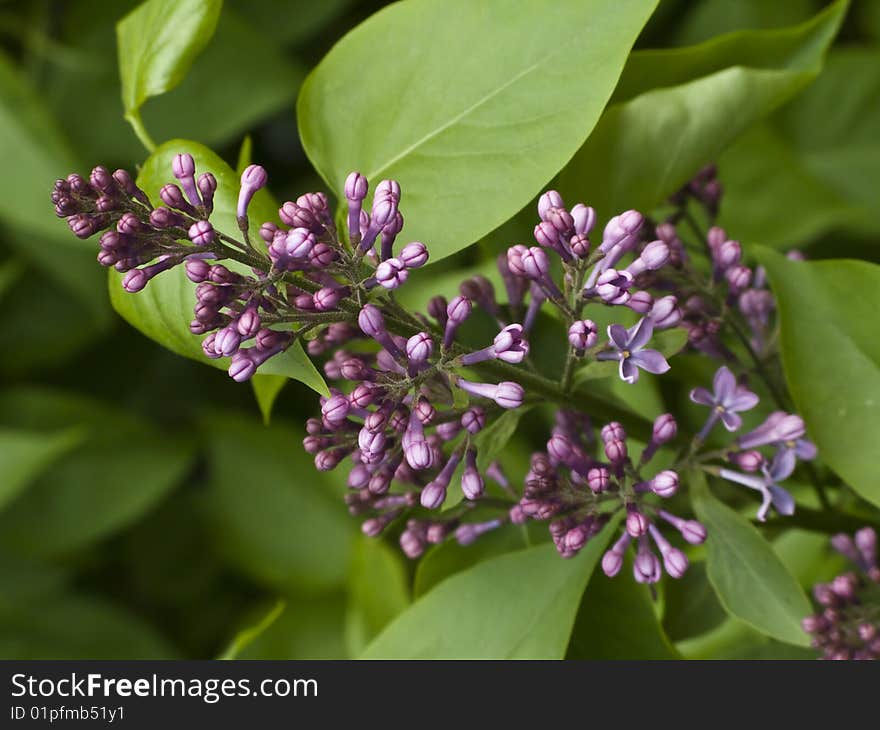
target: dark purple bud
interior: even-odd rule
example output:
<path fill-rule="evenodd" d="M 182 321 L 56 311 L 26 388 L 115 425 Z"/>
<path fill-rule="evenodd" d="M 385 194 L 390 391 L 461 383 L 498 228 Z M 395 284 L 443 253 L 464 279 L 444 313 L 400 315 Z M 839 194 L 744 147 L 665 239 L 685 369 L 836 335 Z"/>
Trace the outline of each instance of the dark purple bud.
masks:
<path fill-rule="evenodd" d="M 661 567 L 658 559 L 645 542 L 639 549 L 634 560 L 633 569 L 635 580 L 640 583 L 656 583 L 661 576 Z"/>
<path fill-rule="evenodd" d="M 387 332 L 384 319 L 380 311 L 375 305 L 367 304 L 362 309 L 358 317 L 358 323 L 361 330 L 365 335 L 374 338 L 383 337 L 387 336 Z"/>
<path fill-rule="evenodd" d="M 229 376 L 237 382 L 245 382 L 251 378 L 256 371 L 256 365 L 250 356 L 249 351 L 245 350 L 239 350 L 232 358 L 228 371 Z"/>
<path fill-rule="evenodd" d="M 642 513 L 638 512 L 634 505 L 627 505 L 626 530 L 629 535 L 636 538 L 646 534 L 650 523 Z"/>
<path fill-rule="evenodd" d="M 213 199 L 218 185 L 215 177 L 211 172 L 207 172 L 200 175 L 197 181 L 197 187 L 201 197 L 202 203 L 207 212 L 211 212 L 213 208 Z"/>
<path fill-rule="evenodd" d="M 509 381 L 504 381 L 498 384 L 494 399 L 496 403 L 503 408 L 508 409 L 514 409 L 520 407 L 524 399 L 524 389 L 519 384 Z"/>
<path fill-rule="evenodd" d="M 94 234 L 98 229 L 93 217 L 87 214 L 76 214 L 68 218 L 67 222 L 70 229 L 78 238 L 85 239 Z"/>
<path fill-rule="evenodd" d="M 94 190 L 113 195 L 118 189 L 115 180 L 106 167 L 98 166 L 91 171 L 89 182 Z"/>
<path fill-rule="evenodd" d="M 211 223 L 205 220 L 200 220 L 191 225 L 188 231 L 188 236 L 193 243 L 198 246 L 206 247 L 213 243 L 216 239 L 216 233 Z"/>
<path fill-rule="evenodd" d="M 445 327 L 448 318 L 447 315 L 447 310 L 448 302 L 443 296 L 435 296 L 430 299 L 427 305 L 427 309 L 428 315 L 435 319 L 439 323 L 441 327 Z"/>
<path fill-rule="evenodd" d="M 461 485 L 463 493 L 466 499 L 473 501 L 478 499 L 484 494 L 484 481 L 477 468 L 476 461 L 476 453 L 473 449 L 469 449 L 466 455 L 465 462 L 465 466 L 461 480 Z"/>
<path fill-rule="evenodd" d="M 315 310 L 321 312 L 329 311 L 336 308 L 341 298 L 341 290 L 337 288 L 327 287 L 323 287 L 313 294 L 313 305 Z"/>
<path fill-rule="evenodd" d="M 346 199 L 350 201 L 363 201 L 366 197 L 368 190 L 368 182 L 366 178 L 358 172 L 351 172 L 346 179 L 345 183 L 344 192 Z"/>
<path fill-rule="evenodd" d="M 251 306 L 245 309 L 239 317 L 236 323 L 237 329 L 242 338 L 249 338 L 255 336 L 260 329 L 261 325 L 260 317 L 256 307 Z"/>
<path fill-rule="evenodd" d="M 374 402 L 375 396 L 373 388 L 365 383 L 361 383 L 353 390 L 349 396 L 349 400 L 352 406 L 356 408 L 367 408 Z"/>
<path fill-rule="evenodd" d="M 413 411 L 423 425 L 428 425 L 432 423 L 436 416 L 436 410 L 427 398 L 421 395 Z"/>
<path fill-rule="evenodd" d="M 446 311 L 446 319 L 443 343 L 443 348 L 449 348 L 452 344 L 457 329 L 468 317 L 472 310 L 472 302 L 464 296 L 456 296 L 448 305 Z"/>
<path fill-rule="evenodd" d="M 335 425 L 343 423 L 347 418 L 350 408 L 350 404 L 348 400 L 344 395 L 337 393 L 326 400 L 322 406 L 322 413 L 323 417 L 327 423 Z"/>
<path fill-rule="evenodd" d="M 320 269 L 326 268 L 338 258 L 338 254 L 331 247 L 324 243 L 318 241 L 314 246 L 308 255 L 308 260 L 310 265 L 315 268 Z"/>
<path fill-rule="evenodd" d="M 735 265 L 724 271 L 724 276 L 727 281 L 732 293 L 736 294 L 748 287 L 751 281 L 752 271 L 748 267 L 741 265 Z"/>
<path fill-rule="evenodd" d="M 610 472 L 604 467 L 593 467 L 587 473 L 587 483 L 592 492 L 598 494 L 607 490 L 610 483 Z"/>
<path fill-rule="evenodd" d="M 183 194 L 178 186 L 172 183 L 168 183 L 161 188 L 160 193 L 160 199 L 169 207 L 181 211 L 190 215 L 195 215 L 195 208 L 185 199 Z"/>
<path fill-rule="evenodd" d="M 211 359 L 217 359 L 222 356 L 216 351 L 215 342 L 216 337 L 215 333 L 211 333 L 201 342 L 202 350 L 206 356 Z M 316 452 L 309 451 L 309 453 L 314 453 Z M 308 444 L 306 449 L 308 452 Z"/>
<path fill-rule="evenodd" d="M 215 351 L 224 356 L 228 357 L 234 354 L 239 348 L 241 341 L 241 336 L 235 327 L 230 325 L 218 331 L 215 336 L 214 345 Z"/>
<path fill-rule="evenodd" d="M 135 268 L 128 272 L 123 279 L 122 285 L 126 292 L 131 293 L 136 293 L 144 289 L 149 281 L 149 277 L 145 271 L 141 269 Z"/>
<path fill-rule="evenodd" d="M 478 406 L 474 406 L 465 411 L 461 418 L 461 426 L 471 434 L 475 434 L 479 432 L 485 427 L 486 421 L 486 414 L 484 410 Z"/>
<path fill-rule="evenodd" d="M 620 422 L 612 421 L 601 428 L 600 435 L 604 443 L 615 440 L 626 440 L 626 433 Z"/>
<path fill-rule="evenodd" d="M 178 213 L 163 206 L 160 206 L 151 211 L 149 219 L 152 226 L 158 229 L 164 229 L 174 227 L 182 227 L 185 223 L 185 219 Z"/>
<path fill-rule="evenodd" d="M 550 264 L 547 256 L 543 249 L 536 247 L 531 247 L 521 253 L 521 263 L 524 274 L 529 278 L 536 281 L 542 281 L 547 278 L 550 270 Z"/>

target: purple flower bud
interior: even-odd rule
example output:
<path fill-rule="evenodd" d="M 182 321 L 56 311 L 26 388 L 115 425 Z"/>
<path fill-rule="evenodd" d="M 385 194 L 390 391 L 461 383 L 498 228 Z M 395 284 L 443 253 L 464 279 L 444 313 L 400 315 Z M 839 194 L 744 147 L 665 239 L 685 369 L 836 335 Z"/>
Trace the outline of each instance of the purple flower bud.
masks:
<path fill-rule="evenodd" d="M 748 267 L 741 265 L 733 265 L 724 272 L 724 276 L 727 281 L 732 293 L 736 294 L 746 289 L 751 282 L 752 272 Z"/>
<path fill-rule="evenodd" d="M 587 482 L 589 487 L 593 493 L 598 494 L 606 491 L 610 484 L 610 474 L 607 468 L 603 467 L 593 467 L 587 473 Z"/>
<path fill-rule="evenodd" d="M 591 232 L 595 225 L 597 218 L 594 208 L 578 203 L 571 210 L 571 215 L 575 232 L 577 235 L 585 237 Z"/>
<path fill-rule="evenodd" d="M 759 451 L 752 450 L 730 454 L 729 460 L 741 469 L 747 472 L 757 472 L 765 463 L 764 457 Z"/>
<path fill-rule="evenodd" d="M 241 185 L 239 193 L 237 208 L 237 217 L 240 219 L 246 219 L 249 205 L 255 193 L 266 185 L 268 178 L 266 170 L 261 166 L 253 164 L 247 167 L 243 172 L 241 176 Z"/>
<path fill-rule="evenodd" d="M 199 259 L 191 259 L 186 261 L 184 268 L 188 279 L 195 283 L 200 283 L 206 281 L 209 275 L 211 266 L 206 261 Z"/>
<path fill-rule="evenodd" d="M 543 220 L 550 209 L 555 208 L 564 208 L 564 203 L 562 197 L 556 190 L 548 190 L 539 197 L 538 206 L 538 211 L 539 217 Z"/>
<path fill-rule="evenodd" d="M 346 179 L 345 184 L 344 193 L 347 200 L 352 201 L 363 201 L 366 197 L 368 190 L 368 182 L 366 177 L 355 171 L 350 173 Z"/>
<path fill-rule="evenodd" d="M 559 232 L 550 221 L 542 221 L 535 226 L 533 234 L 536 241 L 539 245 L 548 248 L 561 252 L 563 250 L 560 243 L 560 236 Z"/>
<path fill-rule="evenodd" d="M 125 291 L 129 293 L 136 293 L 144 289 L 149 281 L 149 276 L 141 269 L 135 268 L 128 272 L 123 279 L 122 285 Z"/>
<path fill-rule="evenodd" d="M 631 536 L 637 538 L 647 533 L 649 525 L 647 518 L 641 513 L 637 511 L 634 505 L 628 505 L 628 512 L 625 525 L 627 533 Z"/>
<path fill-rule="evenodd" d="M 667 244 L 661 240 L 656 240 L 647 244 L 639 257 L 626 268 L 633 276 L 637 276 L 645 271 L 650 271 L 659 269 L 665 265 L 669 259 L 670 254 L 670 250 Z"/>
<path fill-rule="evenodd" d="M 216 239 L 216 233 L 211 223 L 205 220 L 200 220 L 191 225 L 188 231 L 188 236 L 193 243 L 198 246 L 206 247 L 213 243 Z"/>
<path fill-rule="evenodd" d="M 674 295 L 669 295 L 655 300 L 648 317 L 654 324 L 654 329 L 666 329 L 677 326 L 682 321 L 682 313 L 678 306 L 677 299 Z"/>
<path fill-rule="evenodd" d="M 150 223 L 154 228 L 163 229 L 174 227 L 182 227 L 185 222 L 182 216 L 166 207 L 160 206 L 151 211 L 149 218 Z"/>
<path fill-rule="evenodd" d="M 180 180 L 186 178 L 195 176 L 195 163 L 193 158 L 190 154 L 184 153 L 175 155 L 172 161 L 172 171 L 175 177 Z"/>
<path fill-rule="evenodd" d="M 739 241 L 729 240 L 722 243 L 713 253 L 716 266 L 718 270 L 722 272 L 739 263 L 742 256 L 742 250 Z"/>
<path fill-rule="evenodd" d="M 111 194 L 115 192 L 117 187 L 114 179 L 107 168 L 100 166 L 96 166 L 91 172 L 89 182 L 95 190 Z"/>
<path fill-rule="evenodd" d="M 652 441 L 658 445 L 662 445 L 670 441 L 676 437 L 677 433 L 677 422 L 671 414 L 667 413 L 659 416 L 655 419 L 652 432 Z"/>
<path fill-rule="evenodd" d="M 495 357 L 505 362 L 513 364 L 517 364 L 521 362 L 529 352 L 529 344 L 523 337 L 523 327 L 519 324 L 512 324 L 507 326 L 494 338 L 492 350 Z"/>
<path fill-rule="evenodd" d="M 653 296 L 648 291 L 638 291 L 632 293 L 629 299 L 626 303 L 628 307 L 639 314 L 647 314 L 652 310 L 654 302 Z"/>
<path fill-rule="evenodd" d="M 677 491 L 679 484 L 679 478 L 677 472 L 670 470 L 665 470 L 660 472 L 650 480 L 649 485 L 652 491 L 662 498 L 668 498 L 674 495 Z"/>
<path fill-rule="evenodd" d="M 404 264 L 409 269 L 422 267 L 428 261 L 429 255 L 426 246 L 420 242 L 413 242 L 406 245 L 403 249 L 399 258 Z"/>
<path fill-rule="evenodd" d="M 569 239 L 569 248 L 574 256 L 581 259 L 587 258 L 590 252 L 590 243 L 589 239 L 586 235 L 576 234 Z"/>
<path fill-rule="evenodd" d="M 585 350 L 591 348 L 596 344 L 598 336 L 596 324 L 591 320 L 581 320 L 573 323 L 568 331 L 568 340 L 571 346 L 577 350 Z"/>
<path fill-rule="evenodd" d="M 406 345 L 406 354 L 411 364 L 421 364 L 429 359 L 433 351 L 433 340 L 430 334 L 426 332 L 421 332 L 409 338 Z"/>
<path fill-rule="evenodd" d="M 477 469 L 476 462 L 476 453 L 473 449 L 469 449 L 466 455 L 466 465 L 461 478 L 461 485 L 463 493 L 466 499 L 473 501 L 478 499 L 484 494 L 484 480 Z"/>
<path fill-rule="evenodd" d="M 160 190 L 160 199 L 169 207 L 184 212 L 191 215 L 195 215 L 195 209 L 184 197 L 179 187 L 172 182 L 163 186 Z"/>
<path fill-rule="evenodd" d="M 462 414 L 461 421 L 461 426 L 471 434 L 475 434 L 479 432 L 485 427 L 486 419 L 486 414 L 484 410 L 477 406 L 470 408 Z"/>
<path fill-rule="evenodd" d="M 257 367 L 247 350 L 239 350 L 232 358 L 228 371 L 229 376 L 237 382 L 245 382 L 253 376 Z"/>
<path fill-rule="evenodd" d="M 547 256 L 543 249 L 536 247 L 532 247 L 524 250 L 521 254 L 521 265 L 525 275 L 532 280 L 541 281 L 546 279 L 550 270 L 550 264 Z"/>
<path fill-rule="evenodd" d="M 408 276 L 408 272 L 404 263 L 399 258 L 390 258 L 380 263 L 376 270 L 376 281 L 383 287 L 387 289 L 396 289 L 405 282 Z"/>
<path fill-rule="evenodd" d="M 367 304 L 362 309 L 358 317 L 358 323 L 361 330 L 365 335 L 374 338 L 387 335 L 384 319 L 379 309 L 375 305 Z"/>
<path fill-rule="evenodd" d="M 646 541 L 640 546 L 633 564 L 633 572 L 636 581 L 640 583 L 655 583 L 661 578 L 661 569 L 660 562 L 656 556 L 650 549 Z"/>
<path fill-rule="evenodd" d="M 637 235 L 643 223 L 643 217 L 638 211 L 630 210 L 610 219 L 603 232 L 603 241 L 599 248 L 603 253 L 607 253 L 615 246 L 620 246 L 626 250 L 630 250 L 637 240 Z"/>
<path fill-rule="evenodd" d="M 343 423 L 347 418 L 350 408 L 350 404 L 346 396 L 337 393 L 326 400 L 322 406 L 322 414 L 327 423 L 335 425 Z"/>
<path fill-rule="evenodd" d="M 520 244 L 508 248 L 506 260 L 508 269 L 513 276 L 526 277 L 527 275 L 522 259 L 523 254 L 528 252 L 528 248 Z"/>
<path fill-rule="evenodd" d="M 215 345 L 216 333 L 211 333 L 203 340 L 201 344 L 203 352 L 209 359 L 217 359 L 222 356 L 216 351 Z"/>
<path fill-rule="evenodd" d="M 627 459 L 627 450 L 625 442 L 621 440 L 612 440 L 605 443 L 604 449 L 606 456 L 613 464 L 618 465 L 622 464 Z"/>
<path fill-rule="evenodd" d="M 342 289 L 331 287 L 323 287 L 313 294 L 312 298 L 315 311 L 324 312 L 336 309 L 341 298 Z"/>
<path fill-rule="evenodd" d="M 626 440 L 626 433 L 620 422 L 612 421 L 601 428 L 600 435 L 604 444 L 616 440 Z"/>
<path fill-rule="evenodd" d="M 510 409 L 514 409 L 521 406 L 524 398 L 524 389 L 519 384 L 509 381 L 504 381 L 498 384 L 494 399 L 496 403 L 503 408 Z"/>
<path fill-rule="evenodd" d="M 427 305 L 427 309 L 428 315 L 435 319 L 439 323 L 441 327 L 445 327 L 448 318 L 447 313 L 447 309 L 448 303 L 444 297 L 440 296 L 435 296 L 430 299 Z"/>
<path fill-rule="evenodd" d="M 207 211 L 211 212 L 213 208 L 213 203 L 214 195 L 217 189 L 218 185 L 216 178 L 212 173 L 207 172 L 200 175 L 197 181 L 197 185 L 198 191 L 201 197 L 202 204 Z"/>
<path fill-rule="evenodd" d="M 241 336 L 235 327 L 231 325 L 222 329 L 217 332 L 214 341 L 214 348 L 217 353 L 223 356 L 228 357 L 234 354 L 239 348 L 241 341 Z"/>
<path fill-rule="evenodd" d="M 472 310 L 472 302 L 464 296 L 456 296 L 449 304 L 446 311 L 448 322 L 453 322 L 456 326 L 461 324 L 469 317 Z"/>
<path fill-rule="evenodd" d="M 242 338 L 249 338 L 255 336 L 260 329 L 261 325 L 260 317 L 256 307 L 248 307 L 242 313 L 236 321 L 236 328 Z"/>
<path fill-rule="evenodd" d="M 617 575 L 622 567 L 625 552 L 632 538 L 625 531 L 612 547 L 603 555 L 602 564 L 603 572 L 609 577 L 613 577 Z"/>

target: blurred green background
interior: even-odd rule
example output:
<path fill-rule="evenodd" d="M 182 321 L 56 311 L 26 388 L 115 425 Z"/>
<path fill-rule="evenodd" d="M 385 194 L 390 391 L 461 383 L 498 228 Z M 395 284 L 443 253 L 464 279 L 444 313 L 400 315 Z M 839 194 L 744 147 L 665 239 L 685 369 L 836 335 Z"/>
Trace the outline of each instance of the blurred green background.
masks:
<path fill-rule="evenodd" d="M 250 387 L 234 385 L 224 373 L 174 356 L 123 323 L 109 306 L 105 272 L 95 263 L 93 247 L 74 239 L 52 213 L 49 197 L 52 180 L 75 170 L 85 174 L 95 164 L 133 169 L 146 153 L 122 117 L 113 26 L 136 2 L 22 0 L 0 3 L 0 150 L 6 169 L 0 180 L 0 485 L 0 658 L 213 657 L 226 653 L 238 632 L 269 617 L 277 620 L 237 655 L 264 658 L 334 658 L 351 656 L 409 601 L 410 568 L 389 545 L 363 539 L 341 501 L 343 474 L 318 475 L 300 444 L 305 419 L 316 411 L 315 393 L 293 381 L 279 395 L 270 426 L 264 427 Z M 876 261 L 880 164 L 880 0 L 855 1 L 823 74 L 804 94 L 739 139 L 718 161 L 726 195 L 721 221 L 740 239 L 803 248 L 812 258 L 855 256 Z M 234 165 L 246 134 L 253 140 L 253 158 L 267 167 L 278 200 L 322 187 L 298 141 L 294 106 L 300 82 L 336 40 L 384 4 L 380 2 L 227 0 L 216 34 L 180 88 L 145 104 L 144 122 L 157 142 L 172 137 L 197 138 Z M 664 0 L 636 46 L 683 46 L 738 29 L 779 27 L 803 21 L 826 3 L 817 0 Z M 442 263 L 444 271 L 468 266 L 481 255 L 477 246 Z M 770 188 L 754 196 L 756 179 Z"/>

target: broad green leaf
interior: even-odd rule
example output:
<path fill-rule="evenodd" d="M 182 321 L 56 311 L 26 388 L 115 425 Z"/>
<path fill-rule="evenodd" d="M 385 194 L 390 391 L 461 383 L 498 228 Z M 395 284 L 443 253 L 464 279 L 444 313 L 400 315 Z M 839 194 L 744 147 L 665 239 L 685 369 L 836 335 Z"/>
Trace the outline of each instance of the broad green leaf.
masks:
<path fill-rule="evenodd" d="M 806 17 L 815 9 L 815 3 L 811 0 L 787 0 L 783 2 L 768 2 L 764 0 L 751 0 L 717 1 L 689 4 L 683 22 L 679 23 L 676 29 L 676 41 L 681 44 L 696 43 L 733 30 L 778 27 L 793 24 Z"/>
<path fill-rule="evenodd" d="M 705 560 L 692 561 L 687 571 L 681 579 L 667 582 L 664 587 L 664 610 L 663 625 L 666 633 L 672 640 L 677 641 L 704 634 L 714 629 L 727 619 L 727 613 L 721 605 L 708 579 Z"/>
<path fill-rule="evenodd" d="M 786 380 L 799 413 L 806 420 L 809 437 L 817 443 L 823 459 L 857 492 L 876 505 L 880 505 L 880 482 L 877 478 L 876 448 L 880 429 L 880 340 L 877 336 L 876 318 L 880 302 L 880 266 L 856 260 L 832 260 L 817 262 L 794 262 L 769 249 L 759 248 L 756 252 L 760 262 L 767 269 L 776 299 L 781 323 L 780 345 Z"/>
<path fill-rule="evenodd" d="M 279 12 L 278 0 L 228 0 L 227 5 L 239 9 L 263 34 L 271 37 L 277 44 L 294 45 L 306 41 L 346 10 L 353 4 L 353 0 L 323 0 L 317 3 L 312 0 L 286 0 L 283 12 Z"/>
<path fill-rule="evenodd" d="M 139 109 L 148 98 L 165 93 L 180 84 L 196 57 L 209 42 L 216 28 L 222 6 L 222 0 L 147 0 L 117 23 L 117 41 L 123 105 L 126 117 L 149 149 L 153 147 L 143 127 Z"/>
<path fill-rule="evenodd" d="M 25 266 L 22 261 L 14 258 L 3 262 L 0 266 L 0 298 L 3 298 L 7 291 L 20 280 L 25 273 Z"/>
<path fill-rule="evenodd" d="M 720 176 L 725 188 L 725 199 L 720 222 L 741 238 L 777 248 L 803 246 L 831 231 L 849 231 L 863 235 L 880 233 L 880 222 L 876 213 L 880 200 L 876 181 L 880 175 L 880 142 L 876 133 L 880 120 L 880 50 L 876 47 L 847 47 L 833 50 L 821 75 L 811 87 L 757 129 L 737 141 L 719 161 Z M 757 198 L 774 201 L 773 205 L 762 204 Z M 761 188 L 761 197 L 752 193 Z M 772 169 L 773 175 L 760 174 Z"/>
<path fill-rule="evenodd" d="M 561 559 L 553 545 L 547 544 L 490 559 L 445 580 L 419 599 L 388 626 L 366 650 L 361 657 L 371 659 L 558 659 L 564 656 L 584 588 L 617 526 L 615 519 L 589 542 L 579 555 L 569 560 Z"/>
<path fill-rule="evenodd" d="M 430 548 L 417 564 L 413 589 L 414 597 L 419 598 L 450 576 L 463 571 L 491 558 L 528 547 L 522 530 L 509 527 L 504 527 L 485 534 L 471 545 L 463 546 L 451 539 Z"/>
<path fill-rule="evenodd" d="M 264 425 L 269 425 L 271 419 L 271 415 L 275 400 L 288 381 L 287 377 L 276 375 L 257 375 L 252 378 L 251 383 L 253 389 L 254 395 L 263 418 Z"/>
<path fill-rule="evenodd" d="M 495 418 L 481 431 L 477 435 L 474 440 L 477 451 L 477 467 L 482 473 L 500 455 L 514 434 L 522 417 L 530 410 L 531 406 L 527 405 L 516 409 L 505 411 Z"/>
<path fill-rule="evenodd" d="M 0 481 L 0 509 L 27 487 L 31 481 L 59 457 L 73 448 L 81 439 L 81 435 L 76 429 L 50 433 L 20 430 L 0 427 L 0 473 L 3 477 Z"/>
<path fill-rule="evenodd" d="M 694 470 L 688 475 L 693 505 L 699 519 L 705 526 L 709 535 L 707 543 L 707 566 L 709 579 L 722 604 L 729 613 L 769 636 L 784 642 L 804 646 L 808 644 L 808 638 L 800 626 L 800 621 L 812 611 L 811 606 L 800 586 L 775 553 L 769 542 L 744 518 L 712 495 L 701 472 Z"/>
<path fill-rule="evenodd" d="M 23 606 L 32 605 L 42 599 L 60 593 L 72 577 L 69 571 L 52 563 L 29 559 L 4 551 L 0 551 L 0 613 L 14 606 Z"/>
<path fill-rule="evenodd" d="M 66 659 L 178 659 L 178 652 L 154 628 L 134 615 L 102 598 L 72 593 L 30 602 L 26 605 L 0 606 L 0 655 L 7 659 L 29 660 Z"/>
<path fill-rule="evenodd" d="M 209 467 L 207 492 L 204 496 L 204 507 L 218 546 L 231 562 L 260 582 L 283 589 L 317 592 L 341 588 L 347 577 L 355 527 L 344 506 L 332 474 L 318 472 L 302 446 L 303 433 L 278 424 L 266 429 L 254 420 L 216 413 L 205 419 L 203 426 L 208 441 Z"/>
<path fill-rule="evenodd" d="M 349 171 L 359 169 L 375 186 L 381 178 L 395 178 L 402 184 L 406 239 L 424 240 L 437 261 L 487 234 L 525 205 L 572 156 L 595 124 L 616 83 L 630 47 L 656 5 L 656 0 L 559 0 L 550 4 L 536 0 L 512 3 L 501 0 L 416 0 L 386 7 L 351 32 L 336 45 L 303 84 L 298 103 L 299 129 L 308 157 L 338 196 Z"/>
<path fill-rule="evenodd" d="M 228 368 L 228 359 L 211 360 L 204 355 L 199 338 L 190 334 L 189 327 L 195 302 L 195 285 L 187 279 L 184 269 L 179 266 L 152 279 L 145 290 L 134 295 L 126 293 L 121 286 L 121 276 L 111 269 L 109 278 L 110 296 L 114 307 L 127 321 L 146 335 L 176 353 L 222 369 Z M 197 170 L 213 172 L 218 182 L 212 221 L 218 230 L 237 235 L 235 212 L 239 186 L 238 177 L 222 159 L 201 144 L 182 140 L 173 140 L 162 145 L 146 160 L 138 178 L 138 183 L 153 199 L 157 199 L 160 188 L 171 179 L 171 162 L 175 154 L 188 151 L 195 159 Z M 323 379 L 303 350 L 300 343 L 295 343 L 290 349 L 266 362 L 258 372 L 265 375 L 281 375 L 299 380 L 320 393 L 328 394 Z M 254 197 L 249 212 L 253 224 L 251 235 L 257 238 L 260 222 L 275 219 L 277 207 L 265 188 Z"/>
<path fill-rule="evenodd" d="M 235 659 L 262 634 L 272 626 L 283 613 L 286 606 L 285 601 L 279 600 L 254 624 L 238 632 L 229 645 L 218 658 L 225 660 Z"/>
<path fill-rule="evenodd" d="M 307 660 L 342 659 L 348 658 L 344 641 L 345 603 L 342 595 L 335 595 L 320 598 L 285 596 L 285 609 L 277 619 L 241 651 L 237 658 L 247 660 L 263 659 L 290 660 L 294 659 Z"/>
<path fill-rule="evenodd" d="M 597 571 L 590 580 L 582 599 L 566 655 L 566 659 L 663 660 L 676 659 L 680 657 L 666 636 L 660 623 L 648 586 L 636 583 L 632 578 L 631 565 L 626 565 L 621 575 L 611 579 Z"/>
<path fill-rule="evenodd" d="M 361 536 L 354 546 L 348 582 L 348 592 L 346 618 L 346 642 L 350 656 L 357 656 L 383 628 L 410 604 L 410 596 L 407 571 L 400 549 L 393 549 L 382 541 Z"/>
<path fill-rule="evenodd" d="M 615 96 L 618 101 L 609 106 L 589 138 L 555 182 L 567 201 L 586 200 L 606 219 L 627 208 L 651 211 L 716 156 L 753 122 L 769 114 L 815 78 L 821 67 L 823 56 L 842 19 L 847 3 L 837 2 L 805 25 L 781 31 L 745 32 L 690 48 L 633 53 Z"/>
<path fill-rule="evenodd" d="M 79 549 L 128 525 L 157 504 L 185 475 L 192 461 L 192 444 L 186 437 L 168 433 L 135 418 L 122 410 L 80 397 L 47 390 L 21 388 L 0 393 L 0 421 L 5 426 L 33 430 L 44 430 L 48 437 L 63 428 L 77 428 L 83 436 L 82 443 L 57 459 L 37 476 L 27 490 L 7 505 L 0 515 L 0 545 L 24 554 L 35 556 L 53 556 Z"/>

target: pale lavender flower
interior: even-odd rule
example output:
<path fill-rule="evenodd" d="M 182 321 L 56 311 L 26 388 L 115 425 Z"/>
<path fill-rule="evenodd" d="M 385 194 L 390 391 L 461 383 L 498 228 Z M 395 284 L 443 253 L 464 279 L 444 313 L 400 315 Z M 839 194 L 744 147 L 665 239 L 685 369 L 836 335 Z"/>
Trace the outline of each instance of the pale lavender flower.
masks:
<path fill-rule="evenodd" d="M 666 372 L 671 368 L 665 358 L 659 351 L 645 348 L 653 333 L 654 326 L 650 319 L 644 318 L 628 330 L 621 325 L 617 324 L 608 326 L 608 334 L 613 350 L 604 351 L 597 354 L 597 360 L 619 360 L 619 375 L 623 381 L 631 384 L 636 382 L 639 377 L 639 368 L 654 374 L 661 374 Z"/>
<path fill-rule="evenodd" d="M 742 419 L 737 413 L 752 409 L 758 404 L 759 400 L 758 396 L 743 386 L 737 384 L 736 378 L 726 366 L 722 366 L 715 374 L 713 381 L 713 392 L 699 386 L 690 392 L 690 398 L 693 402 L 712 408 L 710 416 L 700 433 L 700 438 L 703 440 L 720 417 L 727 431 L 737 431 L 742 425 Z"/>

